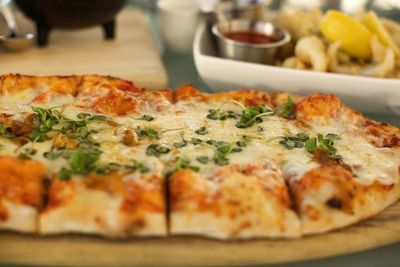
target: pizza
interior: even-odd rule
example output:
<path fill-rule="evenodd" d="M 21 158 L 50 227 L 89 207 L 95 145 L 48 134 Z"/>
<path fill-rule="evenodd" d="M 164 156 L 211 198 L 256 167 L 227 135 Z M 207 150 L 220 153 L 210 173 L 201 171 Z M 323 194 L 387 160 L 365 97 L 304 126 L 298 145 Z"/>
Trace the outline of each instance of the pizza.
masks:
<path fill-rule="evenodd" d="M 354 224 L 377 214 L 400 198 L 400 130 L 394 126 L 367 119 L 362 114 L 347 107 L 334 95 L 319 94 L 303 97 L 281 93 L 270 93 L 251 90 L 239 90 L 214 94 L 202 93 L 190 85 L 185 85 L 175 90 L 149 91 L 117 78 L 96 76 L 35 77 L 9 74 L 0 77 L 0 229 L 43 235 L 71 233 L 92 234 L 115 238 L 146 236 L 197 235 L 220 239 L 270 238 L 295 238 L 311 234 L 322 233 Z"/>

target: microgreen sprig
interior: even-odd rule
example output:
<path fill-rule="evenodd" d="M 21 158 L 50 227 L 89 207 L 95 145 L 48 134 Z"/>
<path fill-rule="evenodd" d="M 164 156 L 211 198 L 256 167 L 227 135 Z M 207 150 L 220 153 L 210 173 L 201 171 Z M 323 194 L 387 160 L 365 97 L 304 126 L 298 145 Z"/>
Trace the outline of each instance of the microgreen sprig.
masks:
<path fill-rule="evenodd" d="M 229 164 L 229 162 L 228 155 L 232 153 L 241 152 L 242 150 L 242 148 L 234 146 L 234 144 L 227 144 L 225 143 L 220 145 L 216 144 L 216 148 L 213 155 L 213 159 L 212 157 L 214 163 L 220 166 L 223 166 Z"/>
<path fill-rule="evenodd" d="M 211 120 L 220 120 L 222 121 L 227 119 L 230 118 L 236 119 L 237 115 L 238 116 L 240 115 L 236 113 L 235 112 L 230 110 L 225 111 L 221 111 L 224 105 L 229 102 L 225 102 L 221 104 L 221 106 L 217 109 L 209 109 L 206 117 Z"/>
<path fill-rule="evenodd" d="M 175 159 L 175 163 L 172 169 L 170 170 L 169 170 L 167 175 L 169 176 L 173 173 L 180 171 L 184 169 L 188 169 L 198 172 L 200 168 L 199 167 L 192 164 L 191 163 L 188 159 L 182 157 L 178 157 Z"/>
<path fill-rule="evenodd" d="M 201 127 L 195 130 L 195 133 L 199 135 L 206 135 L 208 132 L 208 130 L 206 126 L 201 126 Z"/>
<path fill-rule="evenodd" d="M 177 148 L 181 148 L 187 146 L 188 142 L 184 137 L 182 132 L 181 139 L 181 141 L 175 142 L 173 144 L 174 147 Z"/>
<path fill-rule="evenodd" d="M 262 122 L 262 118 L 260 117 L 266 116 L 270 116 L 274 114 L 274 111 L 270 109 L 264 104 L 262 104 L 257 107 L 247 107 L 242 104 L 238 101 L 232 100 L 232 102 L 238 105 L 242 108 L 242 112 L 239 120 L 236 124 L 237 129 L 238 128 L 247 128 L 252 126 L 256 123 L 258 123 Z"/>
<path fill-rule="evenodd" d="M 303 148 L 304 146 L 306 141 L 309 140 L 309 136 L 307 134 L 303 133 L 297 133 L 297 134 L 292 136 L 288 136 L 278 137 L 283 139 L 278 143 L 284 146 L 285 148 L 290 150 L 296 148 Z"/>
<path fill-rule="evenodd" d="M 280 116 L 289 119 L 294 119 L 295 117 L 295 105 L 290 96 L 288 96 L 287 101 L 286 103 L 276 109 L 276 113 Z"/>
<path fill-rule="evenodd" d="M 154 120 L 154 117 L 151 116 L 147 114 L 145 114 L 141 117 L 136 119 L 139 120 L 149 121 L 149 122 Z"/>
<path fill-rule="evenodd" d="M 163 154 L 166 154 L 170 152 L 170 148 L 167 147 L 167 146 L 156 144 L 152 144 L 148 146 L 146 150 L 146 155 L 150 156 L 154 156 L 158 157 Z"/>
<path fill-rule="evenodd" d="M 37 149 L 27 148 L 18 155 L 18 158 L 25 160 L 30 160 L 32 156 L 36 154 L 37 153 Z"/>
<path fill-rule="evenodd" d="M 334 146 L 335 141 L 337 140 L 341 140 L 341 139 L 340 135 L 330 133 L 325 136 L 325 138 L 322 134 L 318 134 L 317 137 L 312 138 L 308 139 L 305 143 L 305 147 L 306 151 L 313 154 L 314 153 L 318 151 L 328 152 L 330 158 L 337 160 L 341 160 L 343 158 L 339 155 L 337 155 L 337 150 Z"/>
<path fill-rule="evenodd" d="M 137 131 L 139 136 L 145 136 L 152 140 L 157 140 L 159 139 L 159 135 L 157 131 L 154 129 L 150 127 L 140 128 L 139 126 Z"/>

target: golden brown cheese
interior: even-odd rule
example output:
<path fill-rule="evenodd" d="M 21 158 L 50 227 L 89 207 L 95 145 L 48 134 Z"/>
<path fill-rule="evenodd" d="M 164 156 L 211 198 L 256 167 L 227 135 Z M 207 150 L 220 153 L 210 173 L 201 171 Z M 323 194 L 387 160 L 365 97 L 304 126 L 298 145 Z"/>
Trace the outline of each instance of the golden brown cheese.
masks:
<path fill-rule="evenodd" d="M 400 129 L 391 125 L 384 123 L 377 122 L 372 120 L 365 120 L 365 121 L 362 126 L 366 128 L 368 134 L 370 134 L 377 138 L 372 140 L 373 144 L 374 144 L 379 147 L 389 147 L 387 148 L 396 147 L 400 147 Z"/>
<path fill-rule="evenodd" d="M 202 102 L 220 102 L 221 104 L 226 101 L 233 100 L 238 101 L 247 106 L 255 106 L 261 104 L 266 104 L 272 106 L 271 94 L 265 92 L 250 90 L 241 90 L 210 94 L 202 93 L 195 88 L 191 85 L 185 85 L 175 90 L 175 101 L 182 101 L 191 99 L 195 99 Z"/>
<path fill-rule="evenodd" d="M 323 117 L 328 120 L 334 118 L 338 118 L 338 115 L 342 107 L 340 100 L 336 96 L 332 95 L 327 95 L 317 94 L 312 96 L 305 98 L 299 103 L 296 106 L 296 114 L 297 118 L 306 121 L 312 121 L 316 117 Z"/>
<path fill-rule="evenodd" d="M 114 172 L 105 175 L 91 174 L 82 178 L 77 177 L 67 181 L 60 181 L 56 176 L 52 181 L 48 197 L 48 205 L 41 215 L 40 219 L 41 233 L 48 234 L 64 232 L 78 232 L 97 233 L 113 237 L 119 237 L 144 234 L 153 235 L 165 235 L 166 231 L 164 180 L 160 177 L 152 176 L 141 177 L 138 181 L 124 181 L 128 174 Z"/>
<path fill-rule="evenodd" d="M 43 165 L 37 162 L 28 160 L 23 160 L 9 156 L 2 156 L 0 159 L 0 197 L 18 203 L 38 208 L 40 208 L 42 203 L 43 188 L 42 184 L 45 177 L 45 170 Z"/>
<path fill-rule="evenodd" d="M 76 93 L 77 87 L 81 81 L 82 76 L 57 76 L 47 77 L 29 76 L 14 74 L 10 74 L 8 75 L 4 75 L 0 77 L 1 88 L 1 92 L 4 93 L 6 92 L 10 94 L 15 93 L 22 92 L 27 89 L 31 88 L 35 88 L 39 89 L 43 88 L 47 88 L 46 92 L 51 92 L 63 94 L 68 94 L 75 95 Z"/>

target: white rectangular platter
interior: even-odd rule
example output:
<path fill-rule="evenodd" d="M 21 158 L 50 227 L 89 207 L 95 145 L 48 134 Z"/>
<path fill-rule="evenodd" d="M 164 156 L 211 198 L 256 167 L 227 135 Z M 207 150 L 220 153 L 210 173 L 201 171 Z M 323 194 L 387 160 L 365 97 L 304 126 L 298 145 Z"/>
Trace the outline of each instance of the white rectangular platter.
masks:
<path fill-rule="evenodd" d="M 205 24 L 201 24 L 197 30 L 195 37 L 193 51 L 197 70 L 204 81 L 211 89 L 216 92 L 238 88 L 246 88 L 270 91 L 285 91 L 301 95 L 307 95 L 318 92 L 335 94 L 340 97 L 342 101 L 354 108 L 367 113 L 378 114 L 395 114 L 400 115 L 400 79 L 392 79 L 376 78 L 329 73 L 325 73 L 303 70 L 298 70 L 279 67 L 226 59 L 219 56 L 218 55 L 214 41 Z"/>

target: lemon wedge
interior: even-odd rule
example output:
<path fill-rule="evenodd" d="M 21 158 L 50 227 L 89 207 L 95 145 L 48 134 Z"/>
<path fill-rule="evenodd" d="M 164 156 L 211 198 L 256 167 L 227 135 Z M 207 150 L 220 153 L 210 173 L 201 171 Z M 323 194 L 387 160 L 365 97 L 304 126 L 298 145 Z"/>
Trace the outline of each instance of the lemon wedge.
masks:
<path fill-rule="evenodd" d="M 338 11 L 330 10 L 325 15 L 321 21 L 320 25 L 320 29 L 322 33 L 328 40 L 332 42 L 341 41 L 341 49 L 348 53 L 350 55 L 354 57 L 366 59 L 371 56 L 370 40 L 372 35 L 368 28 L 359 21 L 353 18 Z"/>
<path fill-rule="evenodd" d="M 394 51 L 397 57 L 400 57 L 400 51 L 396 44 L 394 43 L 389 34 L 379 19 L 375 12 L 371 11 L 367 12 L 362 18 L 362 22 L 370 31 L 371 32 L 377 36 L 379 41 L 386 46 L 392 48 Z"/>

